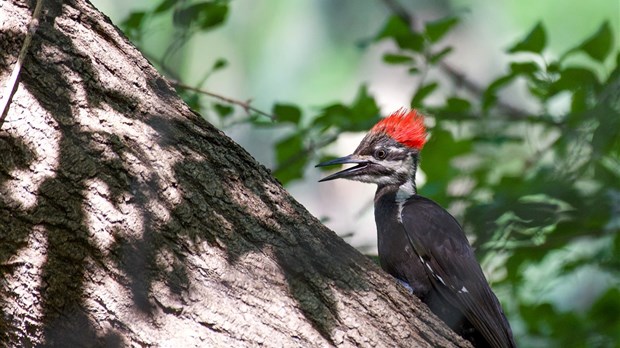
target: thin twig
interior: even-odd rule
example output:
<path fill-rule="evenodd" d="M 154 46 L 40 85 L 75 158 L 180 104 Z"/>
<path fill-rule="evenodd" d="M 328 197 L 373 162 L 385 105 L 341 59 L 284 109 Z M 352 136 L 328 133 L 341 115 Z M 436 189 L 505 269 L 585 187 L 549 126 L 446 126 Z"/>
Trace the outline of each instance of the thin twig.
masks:
<path fill-rule="evenodd" d="M 484 94 L 484 88 L 465 76 L 464 74 L 445 62 L 440 62 L 439 65 L 440 69 L 450 77 L 453 81 L 453 82 L 480 97 Z M 529 113 L 498 98 L 495 104 L 500 107 L 509 117 L 521 119 L 529 115 Z"/>
<path fill-rule="evenodd" d="M 174 86 L 183 89 L 194 91 L 220 100 L 230 104 L 237 105 L 243 108 L 247 113 L 254 112 L 267 117 L 274 121 L 277 119 L 277 116 L 263 111 L 251 106 L 251 99 L 245 101 L 241 101 L 229 98 L 206 90 L 187 85 L 175 80 L 170 80 L 170 83 Z"/>
<path fill-rule="evenodd" d="M 41 12 L 43 0 L 37 0 L 37 2 L 30 21 L 26 35 L 16 62 L 10 77 L 6 84 L 5 89 L 2 95 L 2 100 L 0 100 L 0 127 L 1 127 L 8 113 L 8 107 L 17 88 L 17 84 L 22 67 L 33 37 L 39 26 L 39 20 Z"/>

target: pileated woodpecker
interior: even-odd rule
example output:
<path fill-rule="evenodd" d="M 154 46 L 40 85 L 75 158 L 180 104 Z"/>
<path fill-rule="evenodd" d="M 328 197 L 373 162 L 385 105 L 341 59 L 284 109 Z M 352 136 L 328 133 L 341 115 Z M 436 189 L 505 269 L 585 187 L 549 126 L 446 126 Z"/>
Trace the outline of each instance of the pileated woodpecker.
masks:
<path fill-rule="evenodd" d="M 316 165 L 317 167 L 341 164 L 356 164 L 356 166 L 337 172 L 319 181 L 326 181 L 340 178 L 378 184 L 374 201 L 378 240 L 378 250 L 381 267 L 406 286 L 417 296 L 439 317 L 456 332 L 471 342 L 476 347 L 508 348 L 516 347 L 509 324 L 498 300 L 492 291 L 476 259 L 473 251 L 461 227 L 454 217 L 433 201 L 416 194 L 415 176 L 419 160 L 419 154 L 426 141 L 426 133 L 423 116 L 414 111 L 399 110 L 376 124 L 363 139 L 353 154 Z"/>

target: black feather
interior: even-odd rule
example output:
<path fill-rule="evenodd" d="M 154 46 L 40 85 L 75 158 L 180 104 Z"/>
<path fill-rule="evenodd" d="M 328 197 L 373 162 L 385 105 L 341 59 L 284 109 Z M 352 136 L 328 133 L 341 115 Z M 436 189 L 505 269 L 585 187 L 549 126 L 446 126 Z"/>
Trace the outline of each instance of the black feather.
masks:
<path fill-rule="evenodd" d="M 459 311 L 484 338 L 491 347 L 516 347 L 510 327 L 499 302 L 489 286 L 471 247 L 460 225 L 448 212 L 431 200 L 415 194 L 404 203 L 401 214 L 402 222 L 408 241 L 423 264 L 434 291 Z"/>

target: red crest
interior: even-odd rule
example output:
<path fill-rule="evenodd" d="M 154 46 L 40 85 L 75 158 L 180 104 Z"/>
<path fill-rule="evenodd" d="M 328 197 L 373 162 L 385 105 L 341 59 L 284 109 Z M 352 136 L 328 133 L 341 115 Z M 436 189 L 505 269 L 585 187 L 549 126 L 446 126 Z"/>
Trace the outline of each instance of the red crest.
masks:
<path fill-rule="evenodd" d="M 391 137 L 398 142 L 408 147 L 421 150 L 426 141 L 426 128 L 424 124 L 424 117 L 415 110 L 400 109 L 377 123 L 371 130 L 371 132 L 384 133 Z"/>

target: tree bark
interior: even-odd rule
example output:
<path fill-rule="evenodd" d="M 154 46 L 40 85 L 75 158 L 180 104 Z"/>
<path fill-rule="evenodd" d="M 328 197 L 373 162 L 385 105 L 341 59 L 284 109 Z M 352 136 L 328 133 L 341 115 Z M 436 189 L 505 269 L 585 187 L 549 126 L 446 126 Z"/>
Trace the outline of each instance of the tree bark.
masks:
<path fill-rule="evenodd" d="M 47 1 L 21 73 L 19 84 L 0 134 L 0 342 L 7 346 L 163 346 L 167 347 L 318 346 L 468 346 L 377 266 L 326 228 L 289 195 L 271 175 L 245 151 L 187 107 L 172 88 L 109 20 L 85 0 Z M 26 34 L 35 1 L 11 0 L 0 3 L 0 87 L 5 85 Z"/>

